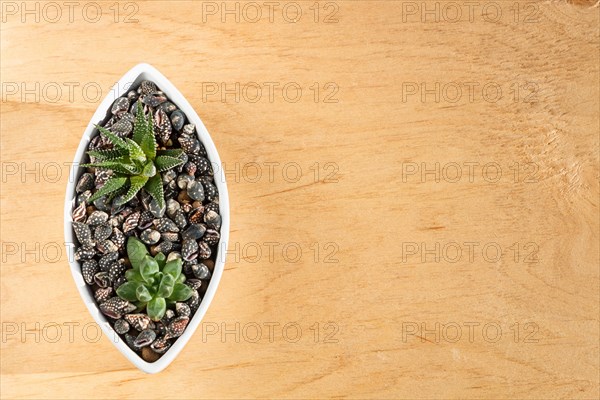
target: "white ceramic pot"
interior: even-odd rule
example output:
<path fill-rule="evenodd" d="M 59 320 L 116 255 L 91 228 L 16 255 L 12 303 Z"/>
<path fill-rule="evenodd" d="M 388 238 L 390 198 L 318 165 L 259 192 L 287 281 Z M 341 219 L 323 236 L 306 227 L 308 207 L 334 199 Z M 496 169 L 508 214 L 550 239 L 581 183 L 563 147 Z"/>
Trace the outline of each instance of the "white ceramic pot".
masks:
<path fill-rule="evenodd" d="M 215 294 L 224 269 L 230 222 L 229 201 L 225 177 L 218 152 L 209 134 L 197 113 L 174 85 L 155 68 L 147 64 L 139 64 L 126 73 L 112 89 L 96 110 L 81 139 L 71 169 L 67 186 L 64 210 L 64 231 L 71 272 L 78 290 L 91 315 L 118 350 L 138 368 L 147 373 L 157 373 L 167 367 L 177 356 L 193 335 L 206 312 Z M 221 236 L 213 274 L 200 306 L 189 323 L 184 333 L 158 361 L 151 363 L 145 361 L 128 347 L 114 331 L 104 315 L 100 311 L 94 299 L 90 286 L 86 285 L 81 272 L 80 264 L 74 257 L 76 239 L 73 232 L 71 214 L 75 204 L 75 188 L 77 181 L 84 169 L 77 166 L 82 160 L 93 133 L 95 124 L 105 119 L 112 104 L 116 98 L 123 95 L 132 87 L 136 87 L 143 80 L 149 80 L 154 82 L 178 108 L 184 112 L 189 122 L 195 124 L 198 137 L 205 147 L 215 174 L 215 184 L 218 188 L 220 213 L 222 219 Z"/>

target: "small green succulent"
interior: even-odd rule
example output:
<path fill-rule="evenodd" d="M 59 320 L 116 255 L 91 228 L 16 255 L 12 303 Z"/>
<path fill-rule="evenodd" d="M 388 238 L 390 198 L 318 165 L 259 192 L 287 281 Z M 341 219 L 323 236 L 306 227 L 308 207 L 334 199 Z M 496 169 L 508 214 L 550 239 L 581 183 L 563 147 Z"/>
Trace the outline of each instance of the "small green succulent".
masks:
<path fill-rule="evenodd" d="M 185 276 L 182 272 L 182 259 L 177 259 L 167 262 L 164 253 L 158 253 L 154 258 L 149 255 L 145 245 L 133 236 L 128 239 L 127 246 L 127 251 L 129 259 L 133 268 L 126 271 L 125 275 L 127 282 L 118 287 L 117 292 L 118 296 L 137 305 L 140 310 L 146 309 L 148 316 L 155 321 L 160 320 L 164 315 L 168 306 L 178 301 L 188 300 L 193 295 L 193 290 L 184 283 Z"/>
<path fill-rule="evenodd" d="M 123 204 L 133 199 L 142 186 L 157 202 L 162 209 L 164 205 L 164 196 L 160 173 L 184 163 L 180 155 L 184 152 L 180 149 L 158 150 L 154 134 L 152 115 L 145 119 L 142 104 L 138 101 L 137 115 L 132 139 L 119 137 L 105 128 L 100 126 L 95 127 L 113 143 L 113 150 L 98 150 L 88 151 L 89 155 L 94 157 L 99 161 L 91 164 L 82 164 L 83 167 L 92 167 L 101 168 L 113 171 L 112 175 L 102 187 L 90 197 L 89 201 L 93 201 L 105 195 L 111 195 L 127 190 L 125 194 L 118 199 L 118 205 Z"/>

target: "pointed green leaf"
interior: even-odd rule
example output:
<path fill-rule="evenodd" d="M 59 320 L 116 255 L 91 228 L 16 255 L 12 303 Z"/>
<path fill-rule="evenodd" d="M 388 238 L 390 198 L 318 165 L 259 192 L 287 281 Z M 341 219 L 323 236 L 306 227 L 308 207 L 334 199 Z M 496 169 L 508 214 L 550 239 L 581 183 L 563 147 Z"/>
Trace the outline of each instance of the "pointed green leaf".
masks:
<path fill-rule="evenodd" d="M 180 274 L 178 278 L 176 279 L 176 283 L 184 283 L 186 280 L 185 274 L 181 273 L 183 274 Z"/>
<path fill-rule="evenodd" d="M 114 146 L 123 150 L 125 150 L 129 151 L 129 148 L 127 143 L 122 139 L 107 129 L 98 125 L 96 125 L 97 129 L 103 134 L 112 142 Z"/>
<path fill-rule="evenodd" d="M 118 190 L 125 185 L 128 179 L 127 177 L 119 176 L 113 176 L 109 178 L 105 184 L 89 198 L 88 202 L 92 202 L 101 197 L 107 194 L 114 192 Z"/>
<path fill-rule="evenodd" d="M 135 175 L 140 175 L 143 171 L 145 163 L 143 163 L 138 160 L 134 160 L 136 159 L 132 160 L 132 164 L 135 165 L 136 172 Z"/>
<path fill-rule="evenodd" d="M 155 274 L 159 272 L 159 267 L 157 262 L 153 258 L 148 255 L 146 255 L 142 261 L 140 267 L 140 273 L 146 282 L 153 283 L 153 279 Z"/>
<path fill-rule="evenodd" d="M 106 203 L 111 202 L 117 197 L 124 194 L 128 190 L 129 186 L 128 180 L 127 183 L 120 188 L 113 192 L 112 192 L 106 196 Z"/>
<path fill-rule="evenodd" d="M 156 140 L 151 127 L 150 130 L 143 135 L 140 145 L 147 157 L 152 160 L 156 157 L 156 151 L 157 145 Z"/>
<path fill-rule="evenodd" d="M 166 263 L 163 269 L 163 273 L 166 274 L 170 275 L 174 278 L 176 279 L 181 275 L 182 269 L 182 260 L 180 259 L 175 259 Z"/>
<path fill-rule="evenodd" d="M 114 171 L 120 173 L 130 175 L 135 175 L 140 173 L 140 170 L 135 165 L 131 164 L 129 157 L 120 157 L 109 161 L 105 161 L 97 163 L 89 164 L 81 164 L 82 167 L 91 167 L 102 168 Z"/>
<path fill-rule="evenodd" d="M 157 171 L 156 167 L 152 161 L 148 161 L 144 167 L 142 173 L 142 175 L 149 178 L 155 176 L 157 172 Z"/>
<path fill-rule="evenodd" d="M 174 288 L 175 283 L 175 279 L 170 275 L 169 274 L 165 274 L 162 278 L 157 292 L 157 296 L 166 298 L 170 296 L 171 296 L 172 293 Z"/>
<path fill-rule="evenodd" d="M 157 153 L 158 156 L 168 156 L 177 158 L 181 156 L 183 154 L 183 150 L 179 149 L 168 149 L 164 150 L 158 150 Z"/>
<path fill-rule="evenodd" d="M 170 296 L 169 297 L 170 300 L 180 301 L 184 301 L 189 299 L 192 295 L 193 293 L 193 289 L 192 289 L 188 286 L 182 283 L 176 283 Z"/>
<path fill-rule="evenodd" d="M 131 264 L 134 270 L 139 270 L 143 259 L 148 255 L 148 251 L 144 243 L 139 240 L 133 236 L 129 236 L 127 243 L 127 254 Z M 130 280 L 129 278 L 126 279 Z"/>
<path fill-rule="evenodd" d="M 133 140 L 140 145 L 142 144 L 142 140 L 147 129 L 147 125 L 146 120 L 144 117 L 144 113 L 142 101 L 138 99 L 137 105 L 136 120 L 134 126 Z"/>
<path fill-rule="evenodd" d="M 143 284 L 144 280 L 139 271 L 139 269 L 130 269 L 125 272 L 125 276 L 128 281 L 135 282 L 139 282 Z"/>
<path fill-rule="evenodd" d="M 158 156 L 154 161 L 159 172 L 162 172 L 175 167 L 182 164 L 183 160 L 181 159 L 169 156 Z"/>
<path fill-rule="evenodd" d="M 158 273 L 154 274 L 154 284 L 152 285 L 152 289 L 154 289 L 149 291 L 154 295 L 158 291 L 158 287 L 160 284 L 160 282 L 165 274 L 164 274 L 161 272 L 156 272 Z M 157 267 L 160 268 L 160 267 L 161 266 Z"/>
<path fill-rule="evenodd" d="M 123 299 L 130 301 L 134 301 L 138 300 L 136 293 L 137 288 L 143 285 L 139 282 L 126 282 L 116 289 L 117 295 Z"/>
<path fill-rule="evenodd" d="M 128 138 L 124 138 L 129 145 L 129 155 L 132 160 L 138 160 L 142 163 L 146 161 L 146 155 L 140 146 L 134 141 Z"/>
<path fill-rule="evenodd" d="M 164 315 L 166 311 L 166 303 L 165 299 L 161 297 L 158 297 L 153 299 L 148 303 L 147 308 L 147 314 L 152 320 L 157 321 L 161 319 Z"/>
<path fill-rule="evenodd" d="M 144 176 L 133 176 L 129 178 L 130 182 L 130 187 L 128 191 L 125 195 L 120 201 L 119 204 L 124 204 L 134 198 L 139 191 L 147 182 L 148 178 Z"/>
<path fill-rule="evenodd" d="M 160 208 L 164 208 L 164 199 L 163 188 L 160 174 L 156 174 L 156 175 L 150 178 L 144 187 L 147 192 L 156 200 Z"/>
<path fill-rule="evenodd" d="M 157 262 L 158 262 L 159 266 L 160 269 L 162 270 L 165 265 L 166 261 L 166 256 L 161 252 L 160 252 L 154 257 Z"/>
<path fill-rule="evenodd" d="M 100 161 L 109 161 L 121 157 L 125 154 L 122 150 L 91 150 L 93 151 L 88 151 L 87 154 L 96 158 Z"/>
<path fill-rule="evenodd" d="M 145 286 L 141 284 L 137 286 L 135 295 L 136 293 L 137 300 L 141 301 L 142 302 L 148 302 L 152 300 L 152 296 L 148 290 Z"/>
<path fill-rule="evenodd" d="M 134 128 L 133 140 L 141 147 L 147 157 L 151 160 L 155 158 L 157 144 L 153 133 L 152 116 L 150 112 L 147 120 L 144 115 L 142 102 L 138 100 L 138 107 L 136 117 L 136 122 Z"/>

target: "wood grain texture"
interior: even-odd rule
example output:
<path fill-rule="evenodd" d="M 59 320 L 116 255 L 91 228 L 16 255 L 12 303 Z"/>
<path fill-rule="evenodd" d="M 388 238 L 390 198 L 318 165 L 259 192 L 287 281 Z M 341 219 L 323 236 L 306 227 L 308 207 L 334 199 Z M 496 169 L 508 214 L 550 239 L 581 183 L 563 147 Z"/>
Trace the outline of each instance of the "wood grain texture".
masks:
<path fill-rule="evenodd" d="M 2 2 L 1 47 L 2 266 L 1 272 L 1 398 L 452 398 L 599 398 L 599 377 L 599 8 L 589 1 L 481 2 L 471 17 L 464 2 L 457 22 L 448 2 L 426 2 L 437 15 L 423 12 L 423 2 L 353 1 L 320 2 L 317 23 L 313 0 L 297 2 L 303 12 L 295 24 L 286 21 L 279 5 L 270 22 L 268 8 L 258 3 L 263 16 L 256 22 L 248 3 L 240 2 L 240 21 L 223 13 L 221 2 L 163 1 L 119 2 L 117 22 L 110 2 L 100 2 L 104 14 L 96 24 L 82 18 L 82 2 L 70 23 L 66 6 L 60 19 L 41 1 L 39 22 Z M 204 121 L 228 170 L 232 215 L 230 252 L 219 290 L 201 326 L 174 364 L 154 377 L 138 372 L 104 337 L 96 341 L 92 321 L 73 284 L 64 250 L 62 212 L 68 167 L 87 122 L 98 105 L 94 88 L 106 93 L 122 74 L 138 62 L 152 63 L 182 91 Z M 230 93 L 222 100 L 222 84 L 232 91 L 239 82 L 239 101 Z M 303 89 L 300 99 L 293 103 L 295 85 Z M 133 12 L 137 23 L 124 23 L 125 16 Z M 256 84 L 262 87 L 262 96 L 254 103 Z M 278 85 L 269 100 L 268 82 Z"/>

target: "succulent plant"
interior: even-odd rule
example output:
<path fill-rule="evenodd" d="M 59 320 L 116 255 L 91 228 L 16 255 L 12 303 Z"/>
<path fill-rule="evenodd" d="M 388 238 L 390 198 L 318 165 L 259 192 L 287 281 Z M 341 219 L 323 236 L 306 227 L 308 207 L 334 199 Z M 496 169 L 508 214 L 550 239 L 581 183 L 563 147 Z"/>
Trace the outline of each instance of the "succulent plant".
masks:
<path fill-rule="evenodd" d="M 178 301 L 186 301 L 193 295 L 193 291 L 188 285 L 184 284 L 185 276 L 182 272 L 182 259 L 175 259 L 167 262 L 164 253 L 158 253 L 154 258 L 149 255 L 145 245 L 133 236 L 128 239 L 127 246 L 127 252 L 132 268 L 124 272 L 127 282 L 118 287 L 117 294 L 122 299 L 133 302 L 141 311 L 145 308 L 149 317 L 158 322 L 164 315 L 168 306 L 172 306 Z"/>
<path fill-rule="evenodd" d="M 113 145 L 113 150 L 98 150 L 88 151 L 89 155 L 96 158 L 97 162 L 81 165 L 85 167 L 103 168 L 112 171 L 112 175 L 101 188 L 90 197 L 89 202 L 93 201 L 105 195 L 114 195 L 128 188 L 124 195 L 115 199 L 118 205 L 123 204 L 133 199 L 142 186 L 157 202 L 162 209 L 164 205 L 164 196 L 160 173 L 180 165 L 185 161 L 180 157 L 183 153 L 182 149 L 157 150 L 156 140 L 154 136 L 152 114 L 145 118 L 142 103 L 138 102 L 137 115 L 132 138 L 126 137 L 122 138 L 105 128 L 97 125 L 97 129 L 110 140 Z"/>

